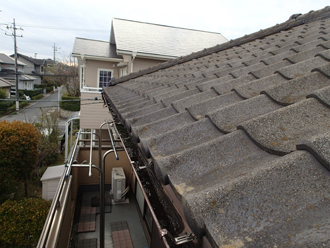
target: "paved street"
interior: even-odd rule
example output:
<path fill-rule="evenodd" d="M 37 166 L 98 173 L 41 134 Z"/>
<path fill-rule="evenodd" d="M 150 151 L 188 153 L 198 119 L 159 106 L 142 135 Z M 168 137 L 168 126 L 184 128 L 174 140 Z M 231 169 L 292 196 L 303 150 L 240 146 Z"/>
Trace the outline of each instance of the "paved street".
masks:
<path fill-rule="evenodd" d="M 56 93 L 52 93 L 48 94 L 42 99 L 36 102 L 32 102 L 29 106 L 19 110 L 17 114 L 10 114 L 6 116 L 0 118 L 0 120 L 5 120 L 12 121 L 17 120 L 31 122 L 36 121 L 37 117 L 41 115 L 41 111 L 40 108 L 41 108 L 45 111 L 50 111 L 53 109 L 57 109 L 58 107 L 58 91 L 54 92 Z M 64 128 L 65 122 L 67 120 L 61 119 L 60 118 L 59 125 L 59 129 L 63 132 L 64 132 Z"/>

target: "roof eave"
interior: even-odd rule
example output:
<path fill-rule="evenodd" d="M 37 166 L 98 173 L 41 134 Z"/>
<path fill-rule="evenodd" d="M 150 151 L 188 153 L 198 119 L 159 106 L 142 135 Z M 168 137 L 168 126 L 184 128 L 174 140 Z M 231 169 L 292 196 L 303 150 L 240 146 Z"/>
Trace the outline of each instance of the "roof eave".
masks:
<path fill-rule="evenodd" d="M 145 53 L 141 52 L 137 52 L 135 57 L 144 58 L 150 59 L 150 58 L 154 59 L 161 60 L 165 61 L 178 58 L 179 56 L 162 55 L 158 54 Z M 117 54 L 120 55 L 133 55 L 133 51 L 123 50 L 117 49 Z"/>
<path fill-rule="evenodd" d="M 73 58 L 74 57 L 86 59 L 95 60 L 111 62 L 122 62 L 123 60 L 124 59 L 115 58 L 105 57 L 92 55 L 80 54 L 76 53 L 72 53 Z"/>

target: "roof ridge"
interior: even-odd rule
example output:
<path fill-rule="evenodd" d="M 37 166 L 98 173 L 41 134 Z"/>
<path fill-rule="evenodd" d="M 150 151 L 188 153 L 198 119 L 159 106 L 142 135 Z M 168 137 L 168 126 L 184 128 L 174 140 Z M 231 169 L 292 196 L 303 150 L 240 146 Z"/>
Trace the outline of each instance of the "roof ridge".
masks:
<path fill-rule="evenodd" d="M 222 34 L 218 32 L 210 31 L 200 30 L 198 29 L 188 28 L 173 26 L 161 24 L 147 22 L 139 21 L 132 20 L 120 18 L 112 18 L 115 19 L 125 21 L 134 22 L 138 23 L 151 25 L 165 27 L 170 28 L 181 29 L 185 30 L 196 31 L 206 33 Z"/>
<path fill-rule="evenodd" d="M 110 43 L 110 41 L 106 41 L 94 39 L 84 38 L 80 37 L 76 37 L 76 39 L 87 40 L 93 41 L 97 41 L 101 42 Z"/>
<path fill-rule="evenodd" d="M 156 66 L 133 73 L 118 79 L 114 79 L 111 84 L 121 83 L 128 80 L 163 69 L 195 59 L 214 53 L 237 46 L 239 46 L 248 42 L 265 37 L 284 30 L 287 30 L 296 26 L 305 24 L 324 19 L 330 16 L 330 6 L 326 6 L 326 7 L 320 10 L 315 11 L 311 11 L 305 14 L 297 16 L 296 18 L 288 20 L 280 24 L 277 24 L 269 28 L 262 30 L 256 32 L 230 41 L 213 47 L 203 49 L 202 51 L 192 53 L 192 54 L 168 61 L 160 64 Z"/>

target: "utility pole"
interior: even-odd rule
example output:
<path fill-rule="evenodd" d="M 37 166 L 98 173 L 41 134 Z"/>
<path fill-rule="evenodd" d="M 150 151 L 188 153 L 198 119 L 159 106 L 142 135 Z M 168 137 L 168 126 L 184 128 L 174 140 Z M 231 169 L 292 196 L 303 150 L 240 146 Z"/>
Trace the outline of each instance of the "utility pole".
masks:
<path fill-rule="evenodd" d="M 15 63 L 15 83 L 16 91 L 15 89 L 16 97 L 16 111 L 19 111 L 19 100 L 18 83 L 18 72 L 17 55 L 17 47 L 16 36 L 17 38 L 16 31 L 17 29 L 22 30 L 24 29 L 20 28 L 16 28 L 15 19 L 13 19 L 13 27 L 8 27 L 7 25 L 7 29 L 11 28 L 13 29 L 13 33 L 9 36 L 13 36 L 14 38 L 14 49 L 15 55 L 14 53 Z M 21 36 L 17 36 L 19 37 L 23 37 L 22 34 Z M 8 35 L 7 33 L 6 35 Z"/>
<path fill-rule="evenodd" d="M 59 48 L 55 46 L 55 42 L 53 48 L 54 57 L 53 55 L 54 59 L 54 66 L 56 62 L 55 58 L 56 60 L 56 56 L 55 56 L 57 49 L 61 49 L 59 46 Z"/>

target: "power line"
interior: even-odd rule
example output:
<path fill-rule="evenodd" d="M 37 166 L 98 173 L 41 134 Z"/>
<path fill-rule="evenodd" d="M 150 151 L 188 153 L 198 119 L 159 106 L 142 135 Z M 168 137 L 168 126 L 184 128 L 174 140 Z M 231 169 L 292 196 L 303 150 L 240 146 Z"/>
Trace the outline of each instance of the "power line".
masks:
<path fill-rule="evenodd" d="M 77 31 L 100 32 L 106 32 L 110 30 L 102 29 L 91 29 L 81 28 L 69 27 L 65 27 L 47 26 L 38 25 L 28 24 L 18 24 L 23 27 L 35 28 L 56 30 L 71 31 Z M 0 25 L 8 25 L 5 23 L 0 23 Z"/>

